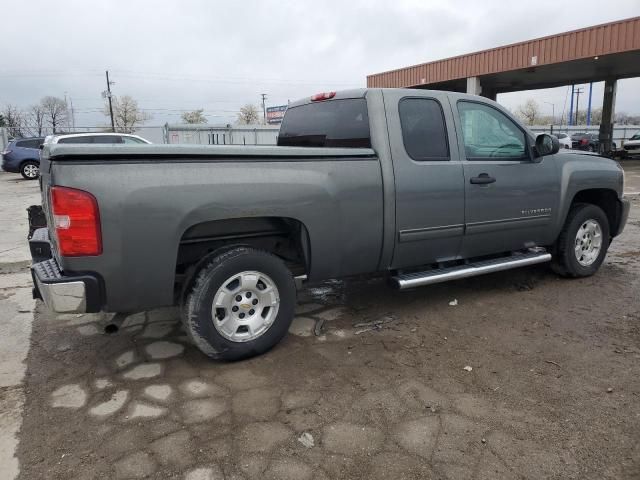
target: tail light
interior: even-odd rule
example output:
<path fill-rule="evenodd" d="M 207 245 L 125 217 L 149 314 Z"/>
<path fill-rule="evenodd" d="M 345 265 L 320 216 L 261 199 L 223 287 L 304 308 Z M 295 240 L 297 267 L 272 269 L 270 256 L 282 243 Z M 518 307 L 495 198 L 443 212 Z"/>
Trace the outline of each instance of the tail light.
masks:
<path fill-rule="evenodd" d="M 316 101 L 322 101 L 331 99 L 331 98 L 335 97 L 336 93 L 335 91 L 331 92 L 325 92 L 316 94 L 311 97 L 311 101 L 315 102 Z"/>
<path fill-rule="evenodd" d="M 583 146 L 584 145 L 588 144 L 588 140 L 583 138 L 583 140 L 582 138 L 580 142 Z"/>
<path fill-rule="evenodd" d="M 87 192 L 71 188 L 53 186 L 51 190 L 51 205 L 57 242 L 59 251 L 62 256 L 89 256 L 100 255 L 102 251 L 100 221 L 98 204 L 94 196 Z"/>

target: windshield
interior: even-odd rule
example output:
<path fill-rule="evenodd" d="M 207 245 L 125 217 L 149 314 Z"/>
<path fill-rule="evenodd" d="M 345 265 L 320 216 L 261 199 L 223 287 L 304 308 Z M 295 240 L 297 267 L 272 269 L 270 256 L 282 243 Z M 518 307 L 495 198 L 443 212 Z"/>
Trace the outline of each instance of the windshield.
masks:
<path fill-rule="evenodd" d="M 630 139 L 631 140 L 640 140 L 640 132 L 638 132 L 634 134 Z"/>

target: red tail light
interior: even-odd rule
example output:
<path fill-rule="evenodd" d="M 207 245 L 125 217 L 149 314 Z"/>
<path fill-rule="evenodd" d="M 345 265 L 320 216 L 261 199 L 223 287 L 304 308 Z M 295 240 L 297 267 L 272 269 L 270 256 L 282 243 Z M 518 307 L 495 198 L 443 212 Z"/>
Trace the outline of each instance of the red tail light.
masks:
<path fill-rule="evenodd" d="M 87 192 L 67 187 L 51 187 L 51 203 L 55 229 L 59 251 L 62 256 L 89 256 L 100 255 L 102 251 L 100 221 L 98 205 L 94 196 Z"/>
<path fill-rule="evenodd" d="M 588 144 L 588 140 L 586 139 L 581 139 L 580 143 L 583 145 L 584 145 Z"/>
<path fill-rule="evenodd" d="M 327 92 L 321 93 L 316 94 L 311 97 L 311 101 L 321 101 L 328 100 L 334 97 L 335 97 L 336 93 L 335 91 L 331 92 Z"/>

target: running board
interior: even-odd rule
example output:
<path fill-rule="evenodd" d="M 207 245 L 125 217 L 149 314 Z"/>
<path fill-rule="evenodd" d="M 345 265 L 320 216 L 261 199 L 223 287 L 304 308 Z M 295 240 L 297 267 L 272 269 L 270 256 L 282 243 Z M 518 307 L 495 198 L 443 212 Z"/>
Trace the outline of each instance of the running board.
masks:
<path fill-rule="evenodd" d="M 551 254 L 544 252 L 529 252 L 524 254 L 514 255 L 503 258 L 480 261 L 468 264 L 420 272 L 400 274 L 391 278 L 397 288 L 404 289 L 427 285 L 476 276 L 510 269 L 532 265 L 551 261 Z"/>

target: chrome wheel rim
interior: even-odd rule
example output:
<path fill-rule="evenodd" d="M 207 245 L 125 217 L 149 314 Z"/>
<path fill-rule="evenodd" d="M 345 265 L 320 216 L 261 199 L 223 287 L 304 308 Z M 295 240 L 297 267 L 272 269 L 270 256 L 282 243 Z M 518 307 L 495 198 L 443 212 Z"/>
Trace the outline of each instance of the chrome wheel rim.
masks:
<path fill-rule="evenodd" d="M 36 178 L 39 172 L 39 168 L 37 166 L 29 164 L 30 165 L 26 165 L 23 169 L 24 174 L 29 178 Z"/>
<path fill-rule="evenodd" d="M 602 246 L 602 231 L 599 223 L 596 220 L 590 219 L 584 222 L 577 231 L 574 248 L 575 256 L 579 264 L 586 267 L 592 265 L 598 257 Z"/>
<path fill-rule="evenodd" d="M 263 273 L 255 271 L 244 271 L 228 278 L 219 288 L 213 298 L 212 311 L 212 317 L 214 326 L 220 335 L 233 342 L 245 342 L 254 340 L 263 335 L 273 324 L 277 315 L 280 302 L 279 293 L 276 285 L 271 278 Z"/>

